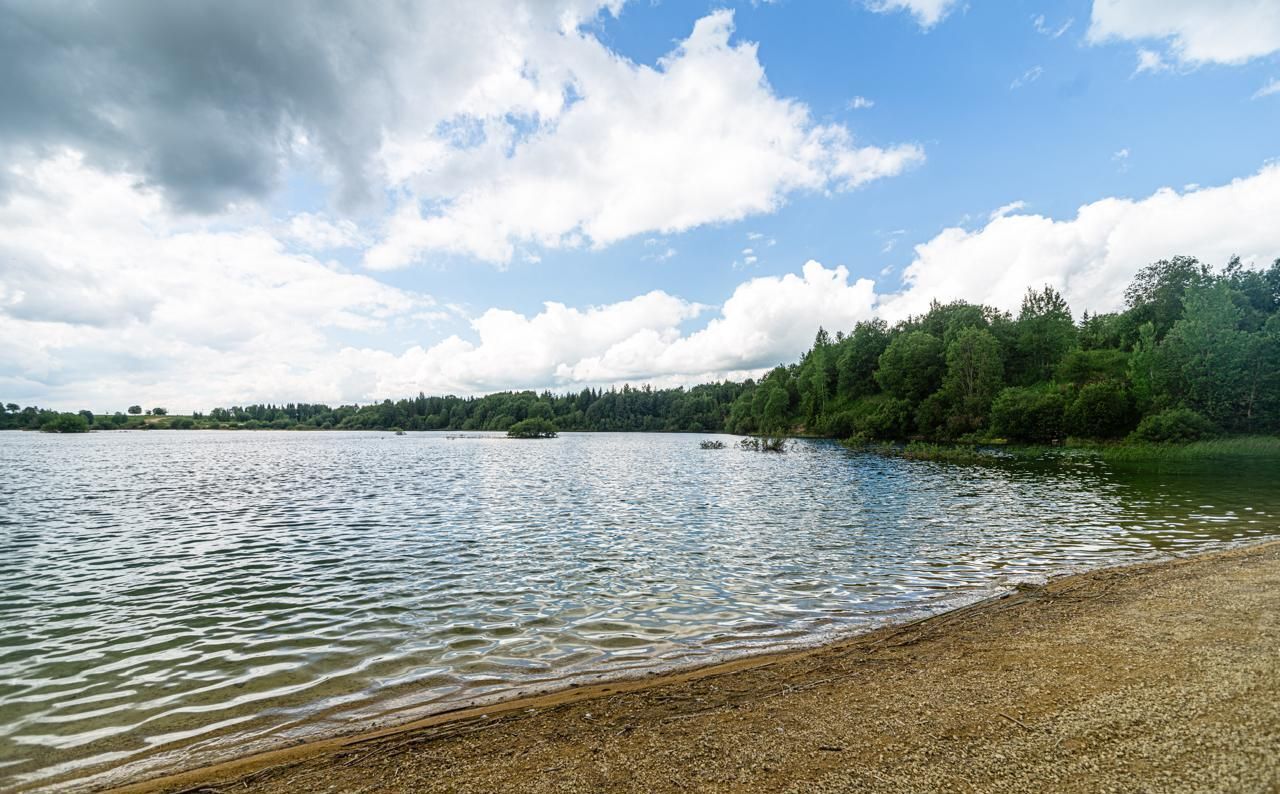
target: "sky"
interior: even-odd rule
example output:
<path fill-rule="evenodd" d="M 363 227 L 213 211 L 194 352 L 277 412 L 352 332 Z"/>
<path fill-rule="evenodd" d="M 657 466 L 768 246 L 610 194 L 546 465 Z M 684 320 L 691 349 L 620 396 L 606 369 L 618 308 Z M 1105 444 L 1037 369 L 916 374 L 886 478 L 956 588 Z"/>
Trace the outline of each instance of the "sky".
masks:
<path fill-rule="evenodd" d="M 0 361 L 0 402 L 111 413 L 134 403 L 182 412 L 255 402 L 359 403 L 407 396 L 650 383 L 662 387 L 748 377 L 799 357 L 821 326 L 834 333 L 876 316 L 892 322 L 927 309 L 931 299 L 977 301 L 1016 311 L 1027 286 L 1054 285 L 1078 313 L 1117 310 L 1130 277 L 1145 264 L 1182 253 L 1221 266 L 1233 255 L 1258 268 L 1280 257 L 1280 0 L 866 0 L 725 2 L 625 0 L 425 0 L 415 3 L 0 0 Z"/>

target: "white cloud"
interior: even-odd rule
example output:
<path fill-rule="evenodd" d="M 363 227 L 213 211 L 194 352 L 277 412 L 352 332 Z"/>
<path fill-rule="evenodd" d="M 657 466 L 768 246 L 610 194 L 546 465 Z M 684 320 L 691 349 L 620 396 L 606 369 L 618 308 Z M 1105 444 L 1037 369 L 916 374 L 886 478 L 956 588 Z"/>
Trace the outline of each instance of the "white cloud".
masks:
<path fill-rule="evenodd" d="M 1280 202 L 1280 164 L 1271 164 L 1252 176 L 1221 186 L 1180 193 L 1167 187 L 1144 199 L 1107 198 L 1081 207 L 1073 219 L 1058 220 L 1038 215 L 1011 214 L 995 218 L 979 231 L 949 228 L 915 248 L 915 258 L 902 274 L 906 289 L 881 301 L 882 312 L 892 319 L 926 310 L 931 299 L 964 299 L 1016 310 L 1026 287 L 1048 283 L 1061 290 L 1075 311 L 1108 311 L 1121 307 L 1123 290 L 1137 269 L 1155 260 L 1185 253 L 1220 266 L 1236 253 L 1246 262 L 1265 264 L 1280 255 L 1280 225 L 1275 222 Z"/>
<path fill-rule="evenodd" d="M 866 4 L 869 9 L 878 13 L 886 13 L 900 11 L 907 11 L 913 15 L 920 27 L 927 30 L 935 25 L 948 15 L 957 4 L 957 0 L 867 0 Z"/>
<path fill-rule="evenodd" d="M 1041 14 L 1033 17 L 1033 26 L 1037 32 L 1050 38 L 1055 39 L 1059 38 L 1066 33 L 1074 23 L 1074 18 L 1069 18 L 1059 26 L 1055 28 L 1048 24 L 1045 15 Z"/>
<path fill-rule="evenodd" d="M 492 308 L 473 321 L 477 343 L 452 336 L 430 347 L 415 346 L 399 356 L 378 350 L 345 350 L 344 359 L 376 373 L 376 394 L 408 394 L 424 388 L 429 393 L 471 393 L 510 388 L 543 387 L 561 388 L 646 382 L 661 385 L 693 384 L 717 379 L 756 376 L 772 366 L 793 360 L 809 346 L 818 326 L 846 328 L 872 315 L 875 294 L 871 280 L 851 281 L 845 267 L 830 269 L 809 261 L 798 275 L 756 278 L 740 285 L 704 328 L 684 334 L 679 326 L 707 310 L 658 290 L 628 301 L 580 310 L 549 302 L 533 317 Z"/>
<path fill-rule="evenodd" d="M 1274 95 L 1280 93 L 1280 78 L 1273 78 L 1252 95 L 1252 99 L 1258 99 L 1267 96 Z"/>
<path fill-rule="evenodd" d="M 916 248 L 899 293 L 879 292 L 871 279 L 852 279 L 847 269 L 807 262 L 798 274 L 753 278 L 740 284 L 718 310 L 657 290 L 626 300 L 581 309 L 550 301 L 532 316 L 496 307 L 475 313 L 385 284 L 293 250 L 265 224 L 230 231 L 173 216 L 155 191 L 138 191 L 130 174 L 106 175 L 65 154 L 32 167 L 11 167 L 10 176 L 27 187 L 0 208 L 0 335 L 21 342 L 0 347 L 0 389 L 8 400 L 110 411 L 135 402 L 186 410 L 261 400 L 361 401 L 424 392 L 471 394 L 509 388 L 568 389 L 625 382 L 670 385 L 758 375 L 764 368 L 794 360 L 811 342 L 817 326 L 844 331 L 876 314 L 892 319 L 926 310 L 930 300 L 964 298 L 1015 310 L 1027 285 L 1050 283 L 1062 290 L 1077 312 L 1115 309 L 1133 272 L 1155 259 L 1187 252 L 1219 265 L 1233 254 L 1260 265 L 1280 254 L 1280 228 L 1273 220 L 1280 203 L 1280 163 L 1224 186 L 1181 192 L 1165 189 L 1143 199 L 1106 198 L 1084 206 L 1064 221 L 1025 213 L 1016 201 L 999 209 L 981 229 L 948 228 Z M 470 329 L 432 344 L 415 343 L 431 326 L 460 318 Z M 669 248 L 656 237 L 652 252 Z"/>
<path fill-rule="evenodd" d="M 992 221 L 1023 209 L 1026 207 L 1026 202 L 1021 200 L 1016 200 L 998 208 L 990 213 L 988 220 Z"/>
<path fill-rule="evenodd" d="M 1160 53 L 1149 49 L 1140 48 L 1138 52 L 1138 64 L 1135 69 L 1134 75 L 1145 73 L 1156 73 L 1169 70 L 1171 68 Z"/>
<path fill-rule="evenodd" d="M 862 96 L 855 96 L 848 102 L 847 107 L 851 110 L 868 109 L 874 107 L 875 102 L 872 100 Z"/>
<path fill-rule="evenodd" d="M 306 254 L 294 253 L 265 226 L 249 225 L 230 231 L 175 218 L 157 191 L 138 189 L 133 175 L 104 173 L 85 167 L 79 155 L 63 154 L 34 165 L 12 167 L 8 175 L 25 187 L 0 207 L 0 336 L 23 343 L 0 346 L 0 386 L 5 393 L 103 410 L 142 401 L 185 409 L 209 406 L 190 402 L 197 391 L 202 402 L 312 395 L 352 395 L 352 390 L 330 361 L 335 335 L 379 332 L 395 324 L 434 320 L 431 298 L 398 289 Z M 298 221 L 303 235 L 329 228 L 312 217 Z"/>
<path fill-rule="evenodd" d="M 306 250 L 319 251 L 361 247 L 367 243 L 367 238 L 352 221 L 344 219 L 334 220 L 318 214 L 303 212 L 292 215 L 280 231 L 280 235 Z"/>
<path fill-rule="evenodd" d="M 674 247 L 667 246 L 665 249 L 648 254 L 641 258 L 647 261 L 652 261 L 658 263 L 664 262 L 676 256 L 678 252 Z"/>
<path fill-rule="evenodd" d="M 1239 64 L 1280 50 L 1280 4 L 1269 0 L 1216 0 L 1210 3 L 1199 0 L 1094 0 L 1088 39 L 1095 43 L 1117 40 L 1156 40 L 1167 42 L 1169 53 L 1176 61 L 1192 66 L 1210 63 Z"/>
<path fill-rule="evenodd" d="M 403 267 L 430 253 L 466 254 L 501 264 L 509 260 L 518 242 L 554 248 L 605 245 L 637 234 L 678 232 L 707 223 L 736 220 L 777 209 L 793 191 L 845 190 L 898 173 L 925 159 L 919 145 L 857 146 L 845 126 L 815 124 L 804 104 L 777 96 L 768 83 L 753 43 L 731 43 L 733 13 L 723 10 L 698 20 L 690 36 L 653 68 L 628 62 L 580 30 L 566 31 L 555 44 L 554 70 L 576 101 L 546 102 L 534 130 L 521 138 L 503 115 L 470 118 L 485 133 L 483 142 L 459 149 L 433 136 L 412 140 L 392 139 L 386 145 L 389 169 L 409 195 L 388 223 L 384 239 L 367 252 L 364 264 L 377 269 Z"/>
<path fill-rule="evenodd" d="M 1019 77 L 1012 81 L 1010 85 L 1010 90 L 1015 90 L 1038 80 L 1043 75 L 1043 69 L 1040 65 L 1036 65 L 1025 72 Z"/>

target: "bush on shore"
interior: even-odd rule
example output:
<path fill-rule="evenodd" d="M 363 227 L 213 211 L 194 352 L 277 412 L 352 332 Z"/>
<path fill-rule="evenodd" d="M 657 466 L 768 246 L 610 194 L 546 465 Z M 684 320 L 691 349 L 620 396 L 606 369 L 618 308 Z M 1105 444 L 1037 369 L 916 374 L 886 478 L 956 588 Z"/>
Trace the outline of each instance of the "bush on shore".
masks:
<path fill-rule="evenodd" d="M 1142 420 L 1126 440 L 1133 442 L 1162 444 L 1167 443 L 1186 443 L 1212 437 L 1217 434 L 1216 428 L 1206 418 L 1192 410 L 1184 408 L 1172 408 L 1148 416 Z"/>
<path fill-rule="evenodd" d="M 1018 442 L 1047 443 L 1063 438 L 1064 431 L 1065 400 L 1059 392 L 1041 388 L 1019 387 L 1004 388 L 996 397 L 991 406 L 991 426 L 994 433 L 1001 437 Z"/>

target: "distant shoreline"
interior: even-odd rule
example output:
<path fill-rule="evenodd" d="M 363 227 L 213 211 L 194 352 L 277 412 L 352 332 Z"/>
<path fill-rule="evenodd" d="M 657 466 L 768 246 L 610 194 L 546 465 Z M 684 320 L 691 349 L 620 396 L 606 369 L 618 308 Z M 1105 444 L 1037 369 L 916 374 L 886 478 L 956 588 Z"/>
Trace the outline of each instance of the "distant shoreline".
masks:
<path fill-rule="evenodd" d="M 761 656 L 634 681 L 607 682 L 439 715 L 403 726 L 286 748 L 111 790 L 118 794 L 175 791 L 227 785 L 267 792 L 356 788 L 363 791 L 599 789 L 667 791 L 725 787 L 765 791 L 803 782 L 872 790 L 1040 785 L 1079 791 L 1169 780 L 1188 786 L 1234 778 L 1243 790 L 1280 783 L 1280 756 L 1274 752 L 1280 714 L 1280 539 L 1186 557 L 1105 568 L 1063 577 L 915 622 L 893 626 L 814 649 Z"/>

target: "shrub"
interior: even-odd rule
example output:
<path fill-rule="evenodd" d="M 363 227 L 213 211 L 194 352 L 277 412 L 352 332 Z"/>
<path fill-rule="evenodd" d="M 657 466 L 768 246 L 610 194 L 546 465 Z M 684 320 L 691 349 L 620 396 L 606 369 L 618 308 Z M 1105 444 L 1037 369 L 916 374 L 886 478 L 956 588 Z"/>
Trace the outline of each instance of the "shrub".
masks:
<path fill-rule="evenodd" d="M 43 432 L 58 433 L 84 433 L 89 432 L 89 425 L 82 415 L 68 413 L 61 413 L 50 418 L 43 423 L 40 428 Z"/>
<path fill-rule="evenodd" d="M 1132 396 L 1123 385 L 1114 381 L 1102 381 L 1089 384 L 1081 388 L 1076 398 L 1068 407 L 1065 414 L 1066 426 L 1070 434 L 1087 438 L 1111 438 L 1120 437 L 1132 430 L 1136 418 Z"/>
<path fill-rule="evenodd" d="M 723 441 L 717 440 L 702 440 L 699 445 L 701 449 L 708 450 L 724 449 L 726 445 Z"/>
<path fill-rule="evenodd" d="M 194 420 L 188 417 L 175 417 L 169 420 L 168 427 L 171 429 L 190 429 L 194 428 L 195 424 Z"/>
<path fill-rule="evenodd" d="M 1192 410 L 1184 408 L 1172 408 L 1145 417 L 1130 435 L 1128 440 L 1149 443 L 1177 443 L 1194 441 L 1215 435 L 1217 430 L 1207 419 Z"/>
<path fill-rule="evenodd" d="M 834 435 L 846 437 L 854 436 L 876 440 L 896 440 L 905 438 L 911 432 L 913 412 L 911 403 L 907 400 L 895 398 L 885 395 L 860 399 L 852 409 L 843 414 L 849 426 L 836 425 L 831 429 L 844 431 Z"/>
<path fill-rule="evenodd" d="M 529 439 L 536 438 L 553 438 L 557 436 L 557 428 L 552 422 L 541 418 L 530 418 L 515 423 L 510 426 L 507 432 L 508 437 Z"/>
<path fill-rule="evenodd" d="M 855 411 L 848 410 L 835 413 L 823 418 L 822 423 L 818 429 L 821 435 L 837 438 L 847 438 L 855 433 L 859 416 Z"/>
<path fill-rule="evenodd" d="M 1053 441 L 1062 437 L 1065 406 L 1065 399 L 1058 392 L 1024 387 L 1010 387 L 1001 391 L 994 400 L 991 409 L 991 427 L 996 434 L 1015 441 L 1041 443 Z"/>
<path fill-rule="evenodd" d="M 949 400 L 944 392 L 939 391 L 932 394 L 923 400 L 919 405 L 915 413 L 915 422 L 917 429 L 920 433 L 932 438 L 946 437 L 949 435 L 948 428 Z"/>

